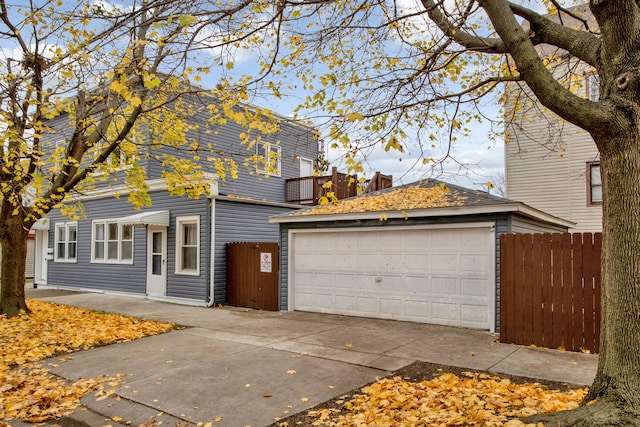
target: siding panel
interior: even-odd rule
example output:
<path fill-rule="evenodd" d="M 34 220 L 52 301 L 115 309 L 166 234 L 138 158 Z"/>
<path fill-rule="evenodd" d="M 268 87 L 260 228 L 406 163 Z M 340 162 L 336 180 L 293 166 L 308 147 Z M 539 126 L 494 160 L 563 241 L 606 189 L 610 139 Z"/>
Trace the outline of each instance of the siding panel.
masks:
<path fill-rule="evenodd" d="M 226 243 L 247 241 L 256 242 L 278 242 L 279 234 L 278 224 L 268 222 L 268 217 L 290 211 L 292 208 L 270 206 L 238 201 L 215 200 L 215 262 L 214 271 L 215 289 L 214 294 L 216 303 L 226 303 Z"/>

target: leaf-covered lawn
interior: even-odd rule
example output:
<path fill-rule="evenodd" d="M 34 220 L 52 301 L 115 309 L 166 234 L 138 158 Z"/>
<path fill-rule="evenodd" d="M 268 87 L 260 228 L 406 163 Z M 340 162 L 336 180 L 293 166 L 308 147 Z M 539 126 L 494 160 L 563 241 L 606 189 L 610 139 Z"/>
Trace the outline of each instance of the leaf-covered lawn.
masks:
<path fill-rule="evenodd" d="M 307 412 L 309 422 L 304 424 L 318 426 L 452 426 L 525 426 L 518 418 L 540 413 L 577 408 L 586 393 L 587 389 L 577 389 L 564 392 L 549 389 L 537 383 L 516 384 L 507 379 L 476 373 L 466 373 L 460 376 L 449 373 L 445 373 L 433 379 L 416 382 L 407 381 L 401 377 L 385 378 L 361 389 L 361 393 L 346 401 L 338 408 L 324 408 Z M 292 427 L 299 424 L 285 421 L 277 425 Z"/>
<path fill-rule="evenodd" d="M 127 317 L 117 314 L 99 313 L 84 309 L 49 303 L 37 300 L 29 300 L 28 304 L 33 313 L 9 319 L 0 315 L 0 420 L 22 419 L 34 423 L 63 416 L 72 412 L 80 403 L 79 398 L 93 390 L 102 395 L 105 384 L 114 387 L 119 384 L 119 377 L 82 379 L 70 385 L 60 378 L 49 374 L 45 366 L 34 362 L 48 358 L 98 346 L 138 339 L 145 336 L 163 333 L 174 329 L 176 325 Z M 73 357 L 68 355 L 60 358 L 59 363 L 63 363 Z"/>

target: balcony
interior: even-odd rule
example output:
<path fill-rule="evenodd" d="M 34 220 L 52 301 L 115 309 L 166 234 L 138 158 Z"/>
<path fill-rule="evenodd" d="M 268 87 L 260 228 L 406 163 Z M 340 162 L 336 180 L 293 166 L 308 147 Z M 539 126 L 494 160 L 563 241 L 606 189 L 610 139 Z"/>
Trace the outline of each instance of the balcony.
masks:
<path fill-rule="evenodd" d="M 338 199 L 342 199 L 383 189 L 392 187 L 392 176 L 388 175 L 383 175 L 377 171 L 372 178 L 362 183 L 358 182 L 358 176 L 339 173 L 336 167 L 333 167 L 331 175 L 323 176 L 312 176 L 289 179 L 285 181 L 285 197 L 287 202 L 310 206 L 317 205 L 320 198 L 332 190 Z M 324 187 L 328 182 L 332 182 L 330 189 Z"/>

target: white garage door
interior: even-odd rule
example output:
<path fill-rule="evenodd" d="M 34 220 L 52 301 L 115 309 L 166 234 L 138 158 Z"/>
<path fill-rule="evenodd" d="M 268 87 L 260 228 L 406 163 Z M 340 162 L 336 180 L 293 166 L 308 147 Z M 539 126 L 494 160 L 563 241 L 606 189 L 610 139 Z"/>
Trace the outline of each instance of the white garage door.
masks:
<path fill-rule="evenodd" d="M 391 229 L 365 229 L 324 232 L 296 232 L 291 234 L 290 273 L 290 286 L 291 308 L 297 310 L 412 321 L 493 330 L 494 296 L 494 234 L 491 227 L 420 229 L 413 228 Z"/>

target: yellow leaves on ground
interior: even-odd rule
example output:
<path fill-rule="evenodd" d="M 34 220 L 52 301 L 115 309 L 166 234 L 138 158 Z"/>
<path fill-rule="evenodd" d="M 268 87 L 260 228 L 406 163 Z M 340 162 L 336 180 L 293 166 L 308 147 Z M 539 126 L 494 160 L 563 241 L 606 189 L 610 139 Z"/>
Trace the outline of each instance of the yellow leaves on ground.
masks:
<path fill-rule="evenodd" d="M 39 422 L 68 414 L 79 405 L 79 398 L 92 390 L 100 391 L 106 382 L 113 387 L 119 384 L 119 378 L 106 378 L 82 379 L 70 385 L 66 384 L 62 379 L 48 374 L 48 370 L 41 365 L 31 363 L 53 356 L 113 343 L 127 341 L 165 332 L 175 328 L 175 325 L 126 317 L 118 314 L 98 313 L 83 309 L 48 303 L 37 300 L 29 300 L 28 304 L 33 313 L 9 319 L 0 317 L 0 406 L 0 419 L 11 419 L 18 418 L 33 422 Z M 61 364 L 72 357 L 67 357 L 60 360 Z"/>
<path fill-rule="evenodd" d="M 348 213 L 383 211 L 405 211 L 413 209 L 423 209 L 437 207 L 459 206 L 463 204 L 464 200 L 461 196 L 453 196 L 444 183 L 427 188 L 414 186 L 405 188 L 401 188 L 373 196 L 365 196 L 339 201 L 339 203 L 332 205 L 326 205 L 306 211 L 303 211 L 299 214 L 325 214 Z"/>
<path fill-rule="evenodd" d="M 538 384 L 515 384 L 507 379 L 475 373 L 467 373 L 463 378 L 450 373 L 446 373 L 434 379 L 417 383 L 406 381 L 399 377 L 382 379 L 373 384 L 362 389 L 362 394 L 357 395 L 340 410 L 333 408 L 310 411 L 308 415 L 317 419 L 312 425 L 325 426 L 358 426 L 381 425 L 408 426 L 459 426 L 463 425 L 508 426 L 512 427 L 525 425 L 516 418 L 544 412 L 549 412 L 576 408 L 586 393 L 586 389 L 571 390 L 564 392 L 547 389 Z"/>

